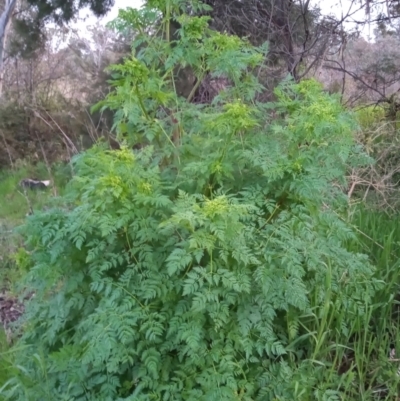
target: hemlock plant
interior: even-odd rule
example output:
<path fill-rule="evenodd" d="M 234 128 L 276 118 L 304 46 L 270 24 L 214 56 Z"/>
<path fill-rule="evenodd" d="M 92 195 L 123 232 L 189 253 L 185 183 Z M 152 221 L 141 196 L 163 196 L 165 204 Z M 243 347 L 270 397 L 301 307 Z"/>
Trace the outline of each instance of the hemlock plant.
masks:
<path fill-rule="evenodd" d="M 124 146 L 119 150 L 106 150 L 98 145 L 73 160 L 75 174 L 64 201 L 68 208 L 40 212 L 29 218 L 23 230 L 29 254 L 25 286 L 36 295 L 27 305 L 23 335 L 15 349 L 18 374 L 1 390 L 7 399 L 17 401 L 105 401 L 318 400 L 339 400 L 342 388 L 334 366 L 339 344 L 331 340 L 348 338 L 352 320 L 364 312 L 363 306 L 373 295 L 377 282 L 372 279 L 373 269 L 365 256 L 348 252 L 343 243 L 354 235 L 335 212 L 347 204 L 336 183 L 343 183 L 347 165 L 361 158 L 351 138 L 355 126 L 352 116 L 342 108 L 338 99 L 325 93 L 316 81 L 284 82 L 275 90 L 276 103 L 263 103 L 256 100 L 262 88 L 254 74 L 262 65 L 266 47 L 252 48 L 246 41 L 209 30 L 206 17 L 192 17 L 184 13 L 181 1 L 148 1 L 142 11 L 124 10 L 115 24 L 120 30 L 130 26 L 138 31 L 132 57 L 112 67 L 114 91 L 98 106 L 115 110 L 115 129 Z M 210 104 L 196 104 L 175 94 L 178 67 L 189 68 L 198 81 L 210 74 L 230 82 Z M 175 39 L 169 36 L 169 20 L 174 17 L 181 25 Z M 165 34 L 147 34 L 151 22 Z M 130 150 L 141 143 L 141 150 Z"/>

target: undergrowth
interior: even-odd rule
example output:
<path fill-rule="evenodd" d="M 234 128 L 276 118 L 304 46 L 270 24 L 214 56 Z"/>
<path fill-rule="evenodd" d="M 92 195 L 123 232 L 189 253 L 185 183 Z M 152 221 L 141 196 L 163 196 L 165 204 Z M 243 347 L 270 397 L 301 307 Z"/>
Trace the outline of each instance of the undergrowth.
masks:
<path fill-rule="evenodd" d="M 19 185 L 20 180 L 26 178 L 49 179 L 49 175 L 45 165 L 41 163 L 33 165 L 23 162 L 19 162 L 11 169 L 0 170 L 0 297 L 9 296 L 13 297 L 18 295 L 18 286 L 26 273 L 16 263 L 17 256 L 23 246 L 22 237 L 14 230 L 23 223 L 32 206 L 33 211 L 40 210 L 49 203 L 53 195 L 53 190 L 39 191 L 24 191 Z M 1 324 L 0 329 L 0 387 L 13 377 L 13 354 Z M 52 169 L 52 175 L 57 179 L 52 183 L 61 194 L 69 175 L 65 165 L 55 164 Z"/>
<path fill-rule="evenodd" d="M 16 165 L 13 169 L 6 169 L 0 170 L 0 222 L 8 222 L 14 225 L 21 223 L 25 217 L 30 211 L 30 206 L 35 210 L 41 210 L 55 193 L 62 196 L 65 187 L 71 176 L 71 170 L 69 166 L 63 163 L 57 163 L 53 165 L 49 173 L 44 163 L 38 163 L 35 165 L 30 165 L 22 161 Z M 41 180 L 51 180 L 51 187 L 47 190 L 37 191 L 29 190 L 25 192 L 19 185 L 20 179 L 29 178 Z"/>
<path fill-rule="evenodd" d="M 19 374 L 14 368 L 14 352 L 11 348 L 7 340 L 5 332 L 0 328 L 0 390 L 4 384 L 9 380 L 13 378 L 15 374 Z M 4 400 L 4 398 L 0 393 L 0 400 Z"/>
<path fill-rule="evenodd" d="M 34 177 L 38 179 L 48 179 L 48 174 L 46 174 L 44 166 L 39 164 L 38 166 L 31 166 L 23 164 L 12 170 L 4 170 L 0 171 L 0 196 L 2 201 L 0 203 L 0 221 L 7 221 L 13 223 L 21 223 L 25 215 L 29 213 L 29 204 L 23 190 L 19 185 L 19 181 L 24 178 L 30 178 Z M 41 209 L 49 196 L 49 191 L 29 191 L 29 200 L 36 209 Z"/>
<path fill-rule="evenodd" d="M 57 164 L 53 165 L 50 178 L 46 166 L 42 163 L 31 165 L 20 161 L 13 169 L 5 169 L 0 171 L 0 291 L 17 292 L 15 287 L 21 278 L 21 273 L 15 263 L 15 254 L 22 245 L 21 238 L 15 231 L 15 228 L 21 225 L 31 210 L 36 211 L 50 205 L 54 198 L 54 193 L 62 194 L 66 184 L 71 176 L 69 167 L 63 164 Z M 30 178 L 46 180 L 53 178 L 50 188 L 45 190 L 24 190 L 19 184 L 20 180 L 26 178 Z"/>
<path fill-rule="evenodd" d="M 399 305 L 400 297 L 400 229 L 398 223 L 398 213 L 390 214 L 369 208 L 364 205 L 359 205 L 351 212 L 350 221 L 358 233 L 356 240 L 350 241 L 348 249 L 354 252 L 360 252 L 368 254 L 371 260 L 377 267 L 375 275 L 377 280 L 381 280 L 384 284 L 375 294 L 365 319 L 359 322 L 359 332 L 363 334 L 363 341 L 357 347 L 353 339 L 348 343 L 354 346 L 353 357 L 358 359 L 364 370 L 362 383 L 365 394 L 371 395 L 371 399 L 397 399 L 400 389 L 399 385 L 400 365 L 400 335 L 399 331 L 400 323 Z M 392 391 L 387 390 L 392 383 Z"/>

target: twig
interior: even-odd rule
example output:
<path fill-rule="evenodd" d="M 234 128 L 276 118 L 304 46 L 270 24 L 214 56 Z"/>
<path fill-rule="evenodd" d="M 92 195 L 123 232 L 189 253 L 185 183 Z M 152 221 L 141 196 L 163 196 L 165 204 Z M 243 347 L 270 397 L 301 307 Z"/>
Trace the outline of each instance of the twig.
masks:
<path fill-rule="evenodd" d="M 29 210 L 29 214 L 32 215 L 33 213 L 33 209 L 30 201 L 26 193 L 26 189 L 24 187 L 24 193 L 21 193 L 23 192 L 17 190 L 17 192 L 21 194 L 26 200 L 28 205 Z"/>

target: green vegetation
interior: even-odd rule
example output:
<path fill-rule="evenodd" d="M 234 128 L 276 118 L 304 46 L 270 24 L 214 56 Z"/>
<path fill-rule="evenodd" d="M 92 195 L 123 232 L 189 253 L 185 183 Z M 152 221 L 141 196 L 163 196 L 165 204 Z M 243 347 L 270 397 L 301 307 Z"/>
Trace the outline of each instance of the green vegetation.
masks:
<path fill-rule="evenodd" d="M 147 44 L 136 55 L 113 67 L 115 89 L 99 106 L 116 110 L 115 129 L 128 146 L 149 145 L 134 153 L 126 147 L 113 152 L 97 146 L 73 159 L 74 177 L 64 198 L 64 205 L 34 214 L 21 229 L 27 253 L 19 258 L 27 272 L 22 284 L 36 295 L 28 304 L 25 329 L 13 356 L 20 372 L 7 382 L 2 393 L 10 400 L 233 400 L 311 400 L 368 399 L 376 383 L 386 379 L 380 369 L 370 378 L 370 345 L 363 332 L 373 321 L 376 295 L 383 293 L 384 285 L 365 255 L 347 250 L 349 242 L 357 238 L 341 217 L 348 203 L 339 188 L 331 184 L 343 182 L 347 168 L 370 160 L 355 147 L 353 116 L 342 108 L 338 99 L 325 94 L 315 81 L 284 82 L 275 90 L 276 103 L 255 102 L 255 96 L 262 89 L 252 71 L 261 67 L 265 47 L 255 48 L 244 41 L 209 30 L 206 18 L 181 15 L 179 38 L 172 46 L 168 36 L 149 39 L 144 33 L 137 38 L 137 45 Z M 173 72 L 184 61 L 199 80 L 207 72 L 225 76 L 230 83 L 209 105 L 195 105 L 175 94 Z M 141 24 L 142 15 L 134 10 L 121 14 L 121 22 Z M 168 7 L 161 10 L 166 16 L 179 11 Z M 395 386 L 389 382 L 387 390 L 392 397 Z"/>
<path fill-rule="evenodd" d="M 30 192 L 25 195 L 23 190 L 18 185 L 19 181 L 23 178 L 34 176 L 42 178 L 47 178 L 45 167 L 40 164 L 34 167 L 23 164 L 17 166 L 15 170 L 2 171 L 0 175 L 0 288 L 0 293 L 15 294 L 19 293 L 17 287 L 24 274 L 18 267 L 15 262 L 15 257 L 19 248 L 23 246 L 20 236 L 15 233 L 15 227 L 23 223 L 25 215 L 29 212 L 29 207 L 28 200 L 34 210 L 40 210 L 50 197 L 49 191 Z M 0 327 L 0 387 L 10 379 L 14 377 L 13 362 L 13 350 L 11 350 L 5 333 Z M 0 396 L 0 400 L 4 399 Z"/>
<path fill-rule="evenodd" d="M 347 171 L 365 168 L 372 161 L 355 140 L 358 124 L 365 130 L 380 121 L 381 113 L 351 112 L 343 107 L 338 96 L 329 96 L 315 80 L 284 81 L 274 90 L 275 102 L 261 102 L 258 96 L 264 89 L 256 77 L 261 74 L 267 46 L 253 47 L 247 41 L 208 29 L 208 18 L 187 16 L 178 1 L 149 3 L 142 12 L 130 10 L 121 13 L 114 26 L 121 30 L 134 26 L 138 31 L 132 56 L 111 67 L 113 91 L 95 109 L 115 112 L 114 128 L 122 147 L 115 151 L 99 144 L 75 157 L 70 167 L 23 166 L 2 176 L 0 190 L 0 215 L 4 228 L 0 278 L 15 293 L 36 295 L 27 302 L 19 337 L 11 347 L 0 337 L 0 396 L 9 401 L 138 401 L 285 400 L 350 401 L 395 400 L 399 393 L 398 356 L 394 352 L 398 339 L 399 247 L 400 231 L 393 216 L 363 203 L 351 208 L 344 192 Z M 208 74 L 226 83 L 210 103 L 193 103 L 196 83 L 185 99 L 177 94 L 176 73 L 181 66 L 198 83 Z M 55 191 L 22 193 L 18 188 L 19 179 L 32 174 L 53 180 Z M 161 23 L 164 35 L 150 36 L 144 28 Z M 169 23 L 174 15 L 181 27 L 172 41 Z M 24 219 L 31 206 L 36 213 Z M 14 234 L 13 227 L 24 221 Z"/>
<path fill-rule="evenodd" d="M 15 286 L 19 281 L 21 277 L 21 271 L 15 266 L 14 255 L 19 247 L 23 245 L 21 238 L 14 231 L 15 227 L 23 223 L 25 217 L 30 211 L 30 206 L 35 210 L 41 210 L 51 195 L 48 191 L 30 191 L 25 194 L 23 190 L 18 184 L 21 179 L 32 175 L 41 177 L 45 177 L 43 170 L 43 166 L 39 165 L 34 168 L 26 165 L 22 165 L 13 171 L 3 171 L 0 176 L 0 268 L 0 291 L 6 290 L 13 293 L 17 292 Z"/>
<path fill-rule="evenodd" d="M 362 107 L 356 110 L 356 117 L 358 122 L 363 130 L 367 130 L 380 125 L 385 119 L 385 111 L 384 107 L 376 106 L 370 106 L 366 107 Z"/>
<path fill-rule="evenodd" d="M 16 372 L 14 369 L 14 363 L 13 352 L 10 348 L 4 331 L 0 329 L 0 384 L 3 385 L 9 380 L 13 378 Z M 0 394 L 0 399 L 2 400 L 4 399 Z"/>

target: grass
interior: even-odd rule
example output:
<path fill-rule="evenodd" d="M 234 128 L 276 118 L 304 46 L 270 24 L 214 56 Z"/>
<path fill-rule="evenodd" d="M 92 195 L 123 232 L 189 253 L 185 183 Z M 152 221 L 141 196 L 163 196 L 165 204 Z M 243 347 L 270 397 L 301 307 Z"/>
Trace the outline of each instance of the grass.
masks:
<path fill-rule="evenodd" d="M 66 185 L 71 176 L 71 172 L 69 166 L 61 163 L 54 165 L 50 175 L 44 163 L 40 163 L 34 166 L 24 163 L 20 163 L 17 169 L 0 171 L 0 292 L 6 288 L 9 292 L 14 292 L 15 286 L 19 279 L 21 274 L 14 263 L 13 256 L 20 246 L 22 246 L 21 239 L 15 234 L 14 229 L 18 226 L 22 224 L 31 207 L 33 211 L 40 210 L 49 203 L 50 200 L 54 198 L 54 194 L 62 195 Z M 34 178 L 44 180 L 50 179 L 53 181 L 51 189 L 34 191 L 30 190 L 24 191 L 19 185 L 20 180 L 24 178 Z"/>
<path fill-rule="evenodd" d="M 22 246 L 21 239 L 15 234 L 14 229 L 23 223 L 25 217 L 29 212 L 31 206 L 34 211 L 42 209 L 49 201 L 52 197 L 53 193 L 51 189 L 40 191 L 24 191 L 19 185 L 19 181 L 24 178 L 28 178 L 49 179 L 45 165 L 41 164 L 34 166 L 30 166 L 26 164 L 21 164 L 17 170 L 6 170 L 0 171 L 0 291 L 14 292 L 14 288 L 20 277 L 20 273 L 15 264 L 13 258 L 13 254 Z M 60 168 L 54 170 L 60 175 L 58 171 L 62 169 Z M 52 175 L 57 176 L 54 172 Z"/>
<path fill-rule="evenodd" d="M 13 363 L 12 352 L 6 338 L 6 336 L 3 330 L 0 330 L 0 389 L 3 384 L 13 377 Z M 0 400 L 2 400 L 1 395 Z"/>
<path fill-rule="evenodd" d="M 398 223 L 398 216 L 359 207 L 353 211 L 350 221 L 358 231 L 358 239 L 348 244 L 349 250 L 356 252 L 367 254 L 376 267 L 376 278 L 382 282 L 382 287 L 377 291 L 372 305 L 360 305 L 364 310 L 364 316 L 353 321 L 353 327 L 350 331 L 358 334 L 347 340 L 351 351 L 347 353 L 348 361 L 358 377 L 359 388 L 355 389 L 354 398 L 358 390 L 360 400 L 375 400 L 379 399 L 394 400 L 399 399 L 399 390 L 400 376 L 396 373 L 400 366 L 400 290 L 400 227 Z M 389 358 L 391 351 L 395 352 L 393 361 Z"/>
<path fill-rule="evenodd" d="M 49 177 L 49 174 L 43 164 L 39 164 L 33 167 L 28 165 L 22 165 L 16 170 L 5 170 L 0 173 L 0 223 L 6 221 L 16 223 L 21 223 L 30 209 L 30 204 L 34 210 L 39 210 L 46 204 L 53 193 L 51 189 L 43 191 L 27 191 L 26 196 L 18 184 L 22 178 L 35 178 L 45 180 L 54 178 L 53 189 L 56 188 L 58 194 L 62 193 L 64 187 L 69 177 L 69 171 L 65 166 L 61 165 L 55 166 L 52 172 L 52 177 Z"/>
<path fill-rule="evenodd" d="M 8 294 L 17 294 L 17 285 L 23 274 L 15 263 L 13 256 L 20 246 L 22 246 L 21 239 L 15 234 L 14 229 L 23 223 L 25 217 L 29 212 L 31 206 L 34 211 L 39 210 L 45 206 L 53 196 L 54 192 L 51 189 L 43 191 L 27 191 L 25 195 L 24 192 L 19 186 L 19 181 L 24 178 L 35 178 L 45 180 L 50 178 L 46 168 L 44 164 L 39 164 L 35 166 L 31 166 L 26 164 L 21 164 L 16 170 L 4 170 L 0 171 L 0 293 L 7 291 Z M 0 325 L 0 389 L 12 376 L 12 353 L 5 334 Z M 70 170 L 64 165 L 60 164 L 53 167 L 52 176 L 58 194 L 62 194 L 65 186 L 69 178 Z"/>

